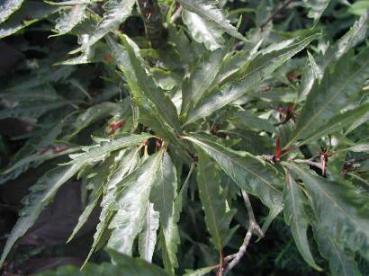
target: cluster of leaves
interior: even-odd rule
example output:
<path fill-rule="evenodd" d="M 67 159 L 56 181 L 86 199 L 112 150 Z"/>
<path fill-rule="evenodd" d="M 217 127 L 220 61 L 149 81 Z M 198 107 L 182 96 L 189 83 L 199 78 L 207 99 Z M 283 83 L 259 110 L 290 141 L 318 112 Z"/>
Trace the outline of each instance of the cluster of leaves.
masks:
<path fill-rule="evenodd" d="M 115 265 L 102 265 L 95 269 L 108 272 L 123 269 L 161 275 L 183 273 L 184 269 L 190 269 L 186 275 L 204 275 L 213 271 L 221 275 L 228 272 L 239 262 L 254 235 L 262 239 L 275 219 L 283 215 L 299 252 L 308 265 L 319 271 L 326 266 L 311 248 L 317 247 L 321 256 L 328 261 L 332 275 L 360 275 L 358 260 L 369 260 L 369 133 L 368 129 L 369 110 L 368 83 L 369 77 L 368 12 L 363 3 L 351 5 L 345 1 L 248 1 L 158 0 L 166 33 L 161 45 L 150 44 L 150 35 L 125 32 L 129 20 L 140 15 L 140 6 L 156 1 L 114 0 L 86 0 L 51 2 L 6 0 L 0 7 L 0 38 L 16 35 L 24 28 L 46 17 L 43 29 L 52 27 L 55 43 L 61 46 L 61 54 L 49 53 L 46 59 L 22 64 L 23 71 L 2 86 L 0 118 L 16 118 L 27 121 L 32 127 L 23 146 L 2 172 L 0 183 L 4 184 L 20 176 L 27 170 L 47 164 L 49 168 L 32 187 L 2 253 L 1 265 L 16 243 L 32 226 L 63 184 L 74 178 L 79 179 L 86 194 L 86 205 L 69 240 L 73 239 L 96 208 L 100 210 L 99 220 L 85 265 L 94 252 L 104 248 L 109 250 Z M 197 242 L 188 223 L 191 218 L 204 222 L 212 245 Z M 206 252 L 199 261 L 191 261 L 188 268 L 177 257 L 195 253 L 197 247 Z M 269 212 L 262 219 L 263 225 L 259 226 L 250 203 L 266 206 Z M 70 36 L 78 37 L 79 47 L 67 50 L 63 39 Z M 163 267 L 165 271 L 138 260 L 130 261 L 118 253 L 142 258 Z M 104 83 L 101 89 L 93 89 L 96 73 L 103 77 Z M 192 244 L 187 254 L 183 248 L 183 241 Z M 237 237 L 241 232 L 246 235 L 243 242 Z M 282 15 L 285 8 L 291 9 L 290 15 Z M 146 34 L 154 27 L 145 25 Z M 145 24 L 158 23 L 144 19 Z M 247 210 L 239 203 L 245 200 Z"/>

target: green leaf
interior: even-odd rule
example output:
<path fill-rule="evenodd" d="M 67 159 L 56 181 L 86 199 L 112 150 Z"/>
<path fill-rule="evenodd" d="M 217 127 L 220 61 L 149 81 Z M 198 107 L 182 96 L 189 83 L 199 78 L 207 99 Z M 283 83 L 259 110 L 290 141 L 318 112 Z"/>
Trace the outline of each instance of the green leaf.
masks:
<path fill-rule="evenodd" d="M 178 225 L 179 215 L 176 211 L 175 201 L 177 197 L 177 190 L 178 182 L 176 169 L 170 157 L 166 152 L 161 161 L 158 171 L 158 175 L 151 192 L 150 199 L 154 204 L 154 209 L 160 213 L 160 222 L 161 226 L 160 233 L 160 238 L 162 250 L 164 266 L 167 271 L 174 274 L 174 268 L 178 266 L 176 255 L 179 242 L 179 236 Z"/>
<path fill-rule="evenodd" d="M 141 258 L 151 263 L 153 254 L 154 252 L 157 239 L 157 231 L 159 227 L 159 212 L 155 211 L 153 203 L 148 203 L 144 225 L 144 230 L 139 234 L 138 243 L 139 252 Z"/>
<path fill-rule="evenodd" d="M 359 271 L 357 263 L 355 261 L 355 257 L 352 253 L 345 251 L 339 243 L 332 238 L 332 236 L 328 234 L 318 227 L 314 227 L 314 236 L 317 242 L 319 250 L 322 256 L 328 260 L 331 274 L 339 276 L 358 276 L 362 274 Z"/>
<path fill-rule="evenodd" d="M 119 254 L 116 252 L 110 250 L 109 253 L 112 257 L 114 261 L 114 264 L 105 262 L 98 264 L 90 263 L 85 266 L 81 271 L 79 267 L 71 266 L 63 266 L 59 267 L 55 270 L 51 271 L 45 271 L 37 274 L 43 276 L 88 276 L 97 275 L 101 276 L 106 275 L 129 275 L 152 276 L 169 276 L 166 272 L 156 265 L 150 264 L 143 260 L 138 258 L 134 258 L 124 255 Z"/>
<path fill-rule="evenodd" d="M 205 47 L 211 51 L 213 51 L 222 47 L 224 43 L 223 35 L 223 31 L 218 29 L 215 24 L 203 18 L 197 14 L 186 10 L 182 11 L 182 17 L 183 21 L 191 31 L 190 34 L 194 40 L 205 45 Z"/>
<path fill-rule="evenodd" d="M 220 253 L 226 245 L 229 234 L 231 232 L 230 227 L 230 223 L 234 214 L 234 212 L 229 209 L 224 191 L 221 185 L 221 180 L 219 172 L 210 161 L 210 160 L 206 155 L 202 154 L 199 157 L 197 180 L 199 190 L 199 194 L 205 215 L 205 220 L 207 228 L 211 236 L 212 243 Z"/>
<path fill-rule="evenodd" d="M 365 0 L 359 0 L 361 1 L 357 1 L 351 5 L 350 6 L 348 11 L 353 14 L 358 15 L 362 15 L 368 13 L 369 5 L 369 1 Z"/>
<path fill-rule="evenodd" d="M 296 129 L 292 137 L 287 146 L 300 139 L 307 139 L 319 128 L 327 124 L 327 122 L 339 113 L 342 109 L 346 107 L 348 101 L 355 100 L 355 96 L 357 97 L 364 83 L 369 76 L 369 48 L 365 48 L 361 53 L 354 57 L 351 53 L 341 58 L 332 71 L 325 74 L 320 84 L 315 83 L 314 87 L 308 96 L 297 122 Z"/>
<path fill-rule="evenodd" d="M 76 118 L 72 126 L 74 129 L 73 133 L 69 135 L 69 138 L 74 136 L 87 127 L 93 123 L 98 121 L 109 116 L 113 116 L 128 108 L 128 106 L 125 106 L 121 103 L 103 102 L 105 103 L 96 104 L 92 106 L 87 109 Z"/>
<path fill-rule="evenodd" d="M 230 121 L 241 129 L 246 127 L 247 128 L 266 131 L 270 133 L 274 133 L 275 131 L 275 127 L 268 120 L 262 119 L 256 116 L 250 112 L 248 111 L 242 111 L 235 113 L 234 117 L 231 118 Z"/>
<path fill-rule="evenodd" d="M 158 124 L 159 123 L 165 126 L 164 131 L 168 134 L 168 129 L 179 130 L 180 128 L 177 111 L 174 105 L 168 97 L 156 86 L 154 81 L 150 75 L 149 75 L 137 50 L 137 46 L 127 36 L 122 36 L 122 40 L 124 45 L 124 48 L 118 44 L 112 39 L 110 37 L 107 39 L 109 47 L 112 49 L 112 52 L 118 66 L 123 72 L 125 76 L 131 92 L 133 101 L 145 112 L 150 116 L 151 122 Z M 156 120 L 153 121 L 153 116 Z"/>
<path fill-rule="evenodd" d="M 122 188 L 118 190 L 116 194 L 117 212 L 112 219 L 109 225 L 109 229 L 111 229 L 111 235 L 108 242 L 108 247 L 124 254 L 131 255 L 134 241 L 138 235 L 143 229 L 145 222 L 151 189 L 157 178 L 157 172 L 159 168 L 162 157 L 162 153 L 158 153 L 152 156 L 151 156 L 136 170 L 124 179 L 122 184 Z"/>
<path fill-rule="evenodd" d="M 117 157 L 120 161 L 117 168 L 104 186 L 103 193 L 103 197 L 100 205 L 102 209 L 99 218 L 99 222 L 97 226 L 96 231 L 94 235 L 94 240 L 89 253 L 85 261 L 85 265 L 94 251 L 106 241 L 103 240 L 105 236 L 112 218 L 116 212 L 117 208 L 115 199 L 117 190 L 122 186 L 123 181 L 128 174 L 132 173 L 134 169 L 138 166 L 139 162 L 139 149 L 134 148 L 128 151 L 122 151 Z"/>
<path fill-rule="evenodd" d="M 314 19 L 314 21 L 318 21 L 329 4 L 330 2 L 330 0 L 303 0 L 305 7 L 309 9 L 308 16 L 309 17 Z"/>
<path fill-rule="evenodd" d="M 216 2 L 212 1 L 198 0 L 177 0 L 183 7 L 191 12 L 198 14 L 202 18 L 213 23 L 215 23 L 218 28 L 226 32 L 230 35 L 235 37 L 241 40 L 245 40 L 245 39 L 229 21 L 225 16 L 223 12 L 217 6 Z"/>
<path fill-rule="evenodd" d="M 0 25 L 0 39 L 13 34 L 26 27 L 54 13 L 59 10 L 59 8 L 50 6 L 45 3 L 36 1 L 25 1 L 24 5 L 11 16 L 7 21 Z"/>
<path fill-rule="evenodd" d="M 363 194 L 358 194 L 353 187 L 337 182 L 328 181 L 324 178 L 313 175 L 300 167 L 292 163 L 284 163 L 292 172 L 295 175 L 303 181 L 310 197 L 314 214 L 317 220 L 316 224 L 328 235 L 343 248 L 348 248 L 354 252 L 358 252 L 367 259 L 369 259 L 369 218 L 367 208 L 368 197 Z"/>
<path fill-rule="evenodd" d="M 335 44 L 328 48 L 324 56 L 317 59 L 317 69 L 324 74 L 324 72 L 328 66 L 339 59 L 351 49 L 355 47 L 359 43 L 366 38 L 369 25 L 369 12 L 360 17 L 354 24 Z M 320 74 L 316 74 L 316 70 L 312 69 L 315 65 L 311 63 L 311 57 L 310 60 L 310 66 L 307 67 L 304 73 L 300 90 L 303 97 L 306 97 L 310 92 L 313 86 L 316 81 L 317 77 L 320 77 Z"/>
<path fill-rule="evenodd" d="M 304 259 L 309 265 L 318 270 L 322 270 L 315 262 L 310 250 L 309 242 L 307 237 L 308 221 L 307 216 L 304 209 L 304 205 L 305 199 L 303 194 L 298 185 L 295 181 L 290 174 L 287 174 L 286 181 L 287 181 L 284 201 L 285 205 L 284 211 L 285 219 L 287 223 L 291 227 L 291 231 L 297 247 L 300 253 Z"/>
<path fill-rule="evenodd" d="M 12 230 L 7 240 L 1 256 L 0 266 L 2 266 L 7 256 L 17 240 L 25 234 L 35 222 L 42 211 L 50 202 L 60 187 L 77 173 L 77 171 L 81 168 L 81 164 L 73 164 L 73 165 L 58 167 L 49 171 L 32 186 L 30 194 L 23 200 L 24 206 L 19 215 L 20 216 Z"/>
<path fill-rule="evenodd" d="M 223 58 L 225 53 L 223 50 L 217 50 L 217 51 L 206 53 L 202 56 L 197 64 L 191 72 L 189 77 L 183 81 L 182 92 L 182 97 L 183 101 L 182 104 L 181 117 L 186 118 L 188 111 L 194 107 L 213 84 L 216 77 L 221 67 Z"/>
<path fill-rule="evenodd" d="M 102 143 L 98 144 L 88 147 L 82 148 L 85 152 L 69 155 L 73 160 L 69 163 L 92 163 L 100 161 L 106 159 L 107 155 L 116 150 L 128 147 L 137 145 L 143 142 L 152 137 L 152 135 L 146 134 L 133 134 L 125 136 L 119 138 L 110 140 L 111 139 L 105 139 Z"/>
<path fill-rule="evenodd" d="M 208 136 L 192 135 L 183 137 L 183 138 L 192 142 L 218 163 L 218 164 L 224 171 L 239 187 L 247 192 L 260 198 L 263 203 L 270 208 L 272 212 L 276 211 L 277 215 L 282 209 L 282 193 L 280 189 L 281 184 L 275 170 L 268 165 L 263 163 L 250 155 L 244 153 L 241 157 L 240 153 L 231 150 L 219 144 L 209 137 Z"/>
<path fill-rule="evenodd" d="M 95 30 L 90 34 L 87 40 L 83 42 L 81 49 L 85 50 L 90 47 L 110 32 L 117 30 L 120 24 L 121 24 L 131 15 L 133 7 L 136 1 L 134 0 L 108 0 L 104 6 L 106 10 L 101 21 L 99 23 Z"/>
<path fill-rule="evenodd" d="M 5 21 L 16 11 L 20 8 L 24 1 L 25 0 L 4 0 L 0 5 L 0 23 L 4 22 Z"/>
<path fill-rule="evenodd" d="M 9 180 L 17 178 L 21 174 L 30 168 L 36 167 L 48 160 L 52 159 L 68 154 L 75 152 L 80 150 L 80 148 L 70 148 L 58 153 L 52 151 L 52 149 L 48 150 L 44 153 L 37 152 L 37 153 L 29 155 L 15 163 L 4 171 L 1 174 L 0 184 L 2 184 Z"/>
<path fill-rule="evenodd" d="M 9 118 L 32 118 L 36 119 L 47 112 L 54 110 L 66 105 L 72 104 L 74 102 L 58 99 L 60 100 L 54 101 L 43 102 L 33 103 L 26 103 L 12 108 L 8 108 L 3 110 L 0 110 L 0 119 Z"/>
<path fill-rule="evenodd" d="M 63 14 L 57 19 L 55 27 L 55 32 L 56 30 L 57 34 L 51 36 L 57 36 L 67 34 L 71 32 L 75 26 L 76 26 L 83 21 L 86 17 L 86 12 L 88 4 L 87 3 L 85 4 L 76 4 L 67 8 L 68 10 L 63 12 Z"/>
<path fill-rule="evenodd" d="M 93 170 L 97 172 L 95 176 L 88 180 L 87 185 L 94 187 L 89 197 L 89 201 L 85 207 L 82 213 L 79 217 L 77 224 L 74 228 L 72 233 L 66 242 L 70 242 L 75 236 L 82 227 L 83 227 L 90 215 L 97 205 L 103 193 L 104 187 L 106 183 L 109 179 L 109 173 L 113 166 L 114 162 L 115 156 L 112 156 L 100 166 Z"/>
<path fill-rule="evenodd" d="M 254 59 L 247 68 L 240 80 L 236 82 L 227 83 L 220 88 L 219 90 L 200 101 L 197 107 L 190 112 L 186 124 L 191 123 L 199 119 L 207 116 L 240 98 L 248 92 L 258 86 L 264 81 L 271 77 L 271 74 L 279 67 L 310 44 L 310 42 L 317 38 L 317 35 L 311 35 L 305 38 L 299 39 L 294 43 L 286 48 L 261 55 Z"/>
<path fill-rule="evenodd" d="M 351 131 L 354 129 L 355 123 L 359 121 L 360 119 L 364 119 L 368 116 L 369 112 L 369 104 L 365 104 L 363 105 L 359 105 L 357 108 L 351 109 L 340 114 L 338 114 L 333 117 L 328 121 L 312 132 L 307 139 L 304 140 L 304 143 L 308 143 L 316 139 L 318 139 L 324 136 L 341 130 L 345 127 L 349 126 L 349 130 Z"/>

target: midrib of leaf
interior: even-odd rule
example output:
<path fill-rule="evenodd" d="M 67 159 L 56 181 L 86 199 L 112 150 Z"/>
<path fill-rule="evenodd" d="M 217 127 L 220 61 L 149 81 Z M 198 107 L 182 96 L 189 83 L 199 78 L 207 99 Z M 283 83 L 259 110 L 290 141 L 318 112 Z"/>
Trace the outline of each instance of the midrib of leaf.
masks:
<path fill-rule="evenodd" d="M 328 194 L 326 190 L 322 189 L 320 185 L 314 184 L 315 188 L 317 188 L 320 192 L 320 193 L 325 195 L 332 203 L 332 206 L 340 211 L 341 211 L 342 214 L 344 214 L 348 221 L 352 221 L 355 222 L 355 220 L 351 220 L 349 215 L 346 210 L 339 206 L 338 202 L 333 199 L 332 195 Z M 291 165 L 289 166 L 293 166 L 294 169 L 300 171 L 303 175 L 304 171 L 302 170 L 297 166 L 289 164 Z M 360 226 L 361 225 L 357 223 L 353 223 L 355 224 Z M 314 182 L 315 184 L 315 180 L 310 182 Z M 362 227 L 357 227 L 360 228 Z"/>
<path fill-rule="evenodd" d="M 323 106 L 316 112 L 312 115 L 310 121 L 309 121 L 302 126 L 290 140 L 285 147 L 287 148 L 298 139 L 300 134 L 306 129 L 312 125 L 319 117 L 330 103 L 334 101 L 335 97 L 332 95 L 333 96 L 329 98 L 329 100 L 324 102 Z M 359 67 L 359 71 L 358 69 L 355 73 L 350 74 L 350 76 L 345 80 L 344 85 L 340 86 L 341 87 L 336 94 L 338 94 L 343 93 L 341 92 L 345 90 L 346 85 L 354 78 L 355 78 L 358 73 L 359 72 L 364 69 L 369 65 L 364 63 L 363 65 Z"/>
<path fill-rule="evenodd" d="M 233 159 L 235 160 L 230 163 L 235 163 L 243 169 L 258 178 L 272 189 L 277 192 L 281 192 L 271 184 L 267 179 L 263 178 L 263 176 L 258 174 L 258 173 L 253 171 L 246 167 L 241 165 L 238 161 L 237 163 L 237 159 Z M 204 147 L 207 148 L 209 148 L 209 146 L 205 143 L 197 139 L 193 139 L 193 137 L 187 136 L 186 135 L 185 139 L 192 141 L 195 143 L 200 144 Z M 227 155 L 223 154 L 219 151 L 216 149 L 214 149 L 217 153 L 218 154 L 222 156 L 222 158 L 229 160 L 230 159 Z M 234 157 L 238 158 L 242 158 L 243 157 L 237 156 Z"/>
<path fill-rule="evenodd" d="M 344 275 L 351 276 L 347 271 L 346 273 L 346 266 L 344 264 L 343 259 L 340 253 L 343 250 L 340 250 L 337 246 L 337 245 L 332 239 L 330 235 L 326 235 L 327 237 L 325 238 L 329 239 L 330 243 L 332 244 L 335 251 L 336 255 L 339 260 L 340 264 L 341 262 L 341 267 L 343 268 L 345 272 L 344 271 Z"/>
<path fill-rule="evenodd" d="M 205 188 L 206 192 L 205 195 L 207 202 L 209 212 L 210 210 L 212 228 L 215 229 L 216 235 L 216 237 L 219 242 L 219 246 L 218 250 L 221 250 L 223 246 L 220 232 L 219 231 L 216 221 L 217 221 L 216 216 L 216 215 L 213 208 L 212 209 L 212 204 L 210 204 L 212 200 L 210 197 L 210 193 L 211 194 L 208 189 L 208 185 L 206 181 L 206 179 L 204 185 L 201 185 Z"/>

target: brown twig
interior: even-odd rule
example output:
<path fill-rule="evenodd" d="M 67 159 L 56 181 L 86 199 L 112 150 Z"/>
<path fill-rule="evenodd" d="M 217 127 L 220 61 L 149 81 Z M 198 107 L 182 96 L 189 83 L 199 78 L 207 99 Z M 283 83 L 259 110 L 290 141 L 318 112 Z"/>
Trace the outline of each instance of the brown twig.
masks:
<path fill-rule="evenodd" d="M 269 17 L 260 27 L 262 29 L 271 21 L 284 9 L 294 0 L 286 0 L 282 5 L 273 12 Z"/>
<path fill-rule="evenodd" d="M 230 261 L 227 266 L 225 272 L 224 270 L 224 275 L 225 275 L 230 271 L 239 263 L 241 259 L 245 254 L 248 246 L 254 233 L 262 237 L 264 236 L 263 232 L 260 227 L 257 223 L 256 221 L 248 194 L 243 190 L 242 191 L 242 195 L 248 212 L 249 222 L 249 226 L 243 242 L 237 253 L 227 256 L 225 259 L 226 262 Z"/>

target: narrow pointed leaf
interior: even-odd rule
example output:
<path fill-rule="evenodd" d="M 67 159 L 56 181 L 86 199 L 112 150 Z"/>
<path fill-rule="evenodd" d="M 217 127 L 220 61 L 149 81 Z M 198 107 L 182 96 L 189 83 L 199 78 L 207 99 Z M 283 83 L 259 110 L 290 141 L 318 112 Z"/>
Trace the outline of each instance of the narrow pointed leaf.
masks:
<path fill-rule="evenodd" d="M 162 154 L 158 153 L 156 155 L 148 157 L 144 164 L 124 179 L 123 187 L 116 195 L 117 207 L 118 209 L 109 226 L 112 232 L 107 247 L 131 256 L 133 248 L 133 243 L 139 233 L 143 230 L 151 189 L 157 178 L 157 172 L 160 165 Z"/>
<path fill-rule="evenodd" d="M 138 151 L 135 147 L 134 149 L 127 151 L 121 152 L 122 156 L 118 155 L 121 159 L 119 164 L 117 168 L 109 179 L 104 188 L 103 193 L 103 197 L 100 205 L 102 209 L 99 218 L 99 222 L 96 228 L 96 231 L 93 238 L 94 238 L 89 254 L 86 258 L 85 263 L 86 263 L 92 254 L 104 241 L 103 239 L 106 232 L 113 216 L 116 213 L 117 209 L 115 198 L 117 189 L 121 187 L 123 181 L 128 174 L 132 173 L 135 168 L 139 165 L 139 158 Z"/>
<path fill-rule="evenodd" d="M 212 85 L 221 67 L 224 54 L 224 50 L 218 50 L 213 52 L 205 54 L 199 61 L 197 65 L 190 74 L 189 78 L 185 79 L 183 83 L 182 90 L 182 98 L 183 100 L 182 105 L 181 116 L 186 117 L 189 110 L 195 106 L 196 106 L 199 101 L 202 97 Z"/>
<path fill-rule="evenodd" d="M 159 212 L 155 211 L 152 203 L 149 203 L 147 208 L 143 231 L 139 234 L 138 245 L 139 249 L 140 257 L 150 263 L 151 263 L 157 239 L 157 231 L 159 227 Z"/>
<path fill-rule="evenodd" d="M 216 2 L 212 1 L 198 0 L 178 0 L 179 3 L 183 5 L 184 8 L 190 11 L 199 15 L 200 17 L 205 19 L 216 24 L 217 27 L 223 30 L 229 34 L 241 40 L 245 40 L 245 39 L 229 21 L 224 15 L 222 10 L 218 8 Z"/>
<path fill-rule="evenodd" d="M 338 60 L 351 49 L 355 47 L 359 43 L 366 38 L 369 26 L 369 11 L 361 16 L 347 32 L 333 45 L 329 47 L 327 51 L 323 57 L 317 57 L 317 66 L 318 70 L 324 74 L 327 67 L 334 62 Z M 302 79 L 301 90 L 301 94 L 304 99 L 310 92 L 319 75 L 315 74 L 315 70 L 309 65 L 304 72 Z"/>
<path fill-rule="evenodd" d="M 242 156 L 235 152 L 219 144 L 209 137 L 197 135 L 183 137 L 197 146 L 218 163 L 218 164 L 224 171 L 240 188 L 245 190 L 249 193 L 254 195 L 261 199 L 264 204 L 273 210 L 282 210 L 282 193 L 280 189 L 280 184 L 279 177 L 274 170 L 267 165 L 254 158 L 249 155 Z"/>
<path fill-rule="evenodd" d="M 351 252 L 347 252 L 347 250 L 344 250 L 340 244 L 332 238 L 332 236 L 328 234 L 318 227 L 314 227 L 314 236 L 317 242 L 319 251 L 320 251 L 321 255 L 329 261 L 330 272 L 334 275 L 341 276 L 360 276 L 361 274 L 358 269 L 358 265 L 355 260 L 355 256 Z"/>
<path fill-rule="evenodd" d="M 197 180 L 199 190 L 199 194 L 205 215 L 205 220 L 207 228 L 211 236 L 211 240 L 217 250 L 221 252 L 226 245 L 228 236 L 230 232 L 230 223 L 234 214 L 227 206 L 226 197 L 223 189 L 222 191 L 220 174 L 206 155 L 201 154 L 199 158 Z"/>
<path fill-rule="evenodd" d="M 142 59 L 136 49 L 138 47 L 128 37 L 124 36 L 122 40 L 124 44 L 124 48 L 112 39 L 108 38 L 108 44 L 112 50 L 113 55 L 115 58 L 118 66 L 123 72 L 129 85 L 133 100 L 138 106 L 146 111 L 158 121 L 172 129 L 177 130 L 180 128 L 176 109 L 173 103 L 156 85 L 152 77 L 148 74 L 144 65 Z"/>
<path fill-rule="evenodd" d="M 336 183 L 329 181 L 324 178 L 313 175 L 295 164 L 289 163 L 285 163 L 292 173 L 298 177 L 303 181 L 311 199 L 313 210 L 316 217 L 318 226 L 336 242 L 340 244 L 343 248 L 349 248 L 354 252 L 358 252 L 365 258 L 369 260 L 369 217 L 366 205 L 368 198 L 365 194 L 358 194 L 353 187 L 340 183 Z"/>
<path fill-rule="evenodd" d="M 55 26 L 55 30 L 57 34 L 52 36 L 62 35 L 66 34 L 72 31 L 75 26 L 76 26 L 84 20 L 86 16 L 87 4 L 77 4 L 70 7 L 69 6 L 69 10 L 65 11 L 63 15 L 58 18 Z"/>
<path fill-rule="evenodd" d="M 341 58 L 332 71 L 325 74 L 321 84 L 315 84 L 308 96 L 305 104 L 298 119 L 296 129 L 288 145 L 300 139 L 307 139 L 319 128 L 323 126 L 346 106 L 347 102 L 354 100 L 358 95 L 363 84 L 369 77 L 369 48 L 367 48 L 355 57 L 349 54 Z"/>
<path fill-rule="evenodd" d="M 178 219 L 179 217 L 175 209 L 175 202 L 177 195 L 177 190 L 178 182 L 176 169 L 170 157 L 166 152 L 162 158 L 158 171 L 158 175 L 151 192 L 150 199 L 154 204 L 154 209 L 160 213 L 160 217 L 161 231 L 160 238 L 163 255 L 164 267 L 169 272 L 174 273 L 174 269 L 178 264 L 176 256 L 179 242 Z"/>
<path fill-rule="evenodd" d="M 54 13 L 60 9 L 57 7 L 51 6 L 44 3 L 40 1 L 32 1 L 28 0 L 22 5 L 20 9 L 15 12 L 7 21 L 0 25 L 0 39 L 8 36 L 13 34 L 26 27 Z"/>
<path fill-rule="evenodd" d="M 300 253 L 304 259 L 309 265 L 318 270 L 322 270 L 315 262 L 310 250 L 309 242 L 307 237 L 308 221 L 307 216 L 304 209 L 304 196 L 298 185 L 295 181 L 290 174 L 287 174 L 287 179 L 284 204 L 285 203 L 284 213 L 286 222 L 290 225 L 293 238 Z"/>
<path fill-rule="evenodd" d="M 82 49 L 86 50 L 86 49 L 90 47 L 107 34 L 112 31 L 117 30 L 120 24 L 121 24 L 131 15 L 133 7 L 136 1 L 137 0 L 109 0 L 106 4 L 106 10 L 101 21 L 94 32 L 90 34 L 88 39 L 82 44 Z"/>
<path fill-rule="evenodd" d="M 330 0 L 303 0 L 306 7 L 307 8 L 309 9 L 308 16 L 309 17 L 314 19 L 314 21 L 318 21 L 329 4 L 330 2 Z"/>
<path fill-rule="evenodd" d="M 311 133 L 308 138 L 304 140 L 304 144 L 314 140 L 341 130 L 346 127 L 351 131 L 360 124 L 356 124 L 354 123 L 364 119 L 369 116 L 369 104 L 363 104 L 354 109 L 336 115 L 329 120 Z"/>
<path fill-rule="evenodd" d="M 205 45 L 205 47 L 211 51 L 213 51 L 222 47 L 224 43 L 223 35 L 223 31 L 218 29 L 215 24 L 203 18 L 197 14 L 186 10 L 182 11 L 182 17 L 183 21 L 191 31 L 190 34 L 194 40 Z"/>
<path fill-rule="evenodd" d="M 305 38 L 299 39 L 293 44 L 286 48 L 259 56 L 252 61 L 244 74 L 239 81 L 225 84 L 219 90 L 204 98 L 195 109 L 190 112 L 186 124 L 191 123 L 199 119 L 210 115 L 214 112 L 235 101 L 248 92 L 258 86 L 264 81 L 268 79 L 275 70 L 291 58 L 310 44 L 310 42 L 317 38 L 317 35 L 312 35 Z"/>
<path fill-rule="evenodd" d="M 89 180 L 87 185 L 93 187 L 93 190 L 89 197 L 89 202 L 84 208 L 83 212 L 79 217 L 77 224 L 74 228 L 72 233 L 66 242 L 70 242 L 76 235 L 80 229 L 84 226 L 92 212 L 97 205 L 103 193 L 103 189 L 105 184 L 108 180 L 109 176 L 109 170 L 113 169 L 114 161 L 114 156 L 112 156 L 99 167 L 96 170 L 96 175 Z"/>
<path fill-rule="evenodd" d="M 0 23 L 1 23 L 8 19 L 10 15 L 11 15 L 20 8 L 24 1 L 25 0 L 4 0 L 0 5 Z"/>

